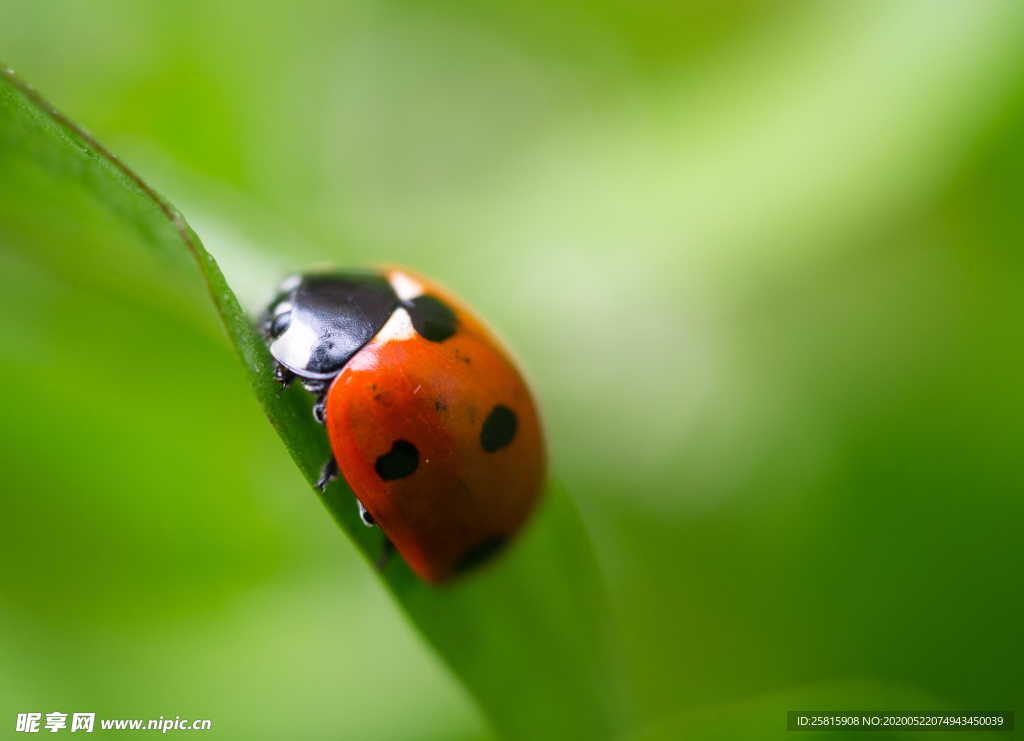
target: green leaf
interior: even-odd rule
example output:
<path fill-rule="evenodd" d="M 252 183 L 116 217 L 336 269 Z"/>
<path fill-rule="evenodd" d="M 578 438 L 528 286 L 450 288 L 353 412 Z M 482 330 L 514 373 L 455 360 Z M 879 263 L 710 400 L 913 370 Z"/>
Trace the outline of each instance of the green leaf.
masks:
<path fill-rule="evenodd" d="M 246 371 L 254 393 L 296 463 L 311 485 L 328 453 L 326 436 L 310 415 L 310 397 L 298 387 L 282 392 L 272 378 L 271 357 L 217 264 L 177 209 L 83 130 L 56 110 L 6 68 L 0 78 L 0 243 L 21 249 L 24 259 L 100 290 L 117 288 L 142 304 L 160 299 L 186 320 L 208 325 L 208 311 L 197 310 L 204 287 Z M 397 557 L 379 575 L 413 624 L 461 680 L 503 736 L 535 738 L 608 738 L 620 728 L 617 676 L 610 642 L 603 584 L 591 545 L 570 498 L 554 485 L 525 533 L 500 560 L 450 586 L 436 588 L 419 581 Z M 382 544 L 380 534 L 361 525 L 351 492 L 339 481 L 321 497 L 338 524 L 358 546 L 373 569 Z M 70 239 L 77 249 L 66 249 Z"/>

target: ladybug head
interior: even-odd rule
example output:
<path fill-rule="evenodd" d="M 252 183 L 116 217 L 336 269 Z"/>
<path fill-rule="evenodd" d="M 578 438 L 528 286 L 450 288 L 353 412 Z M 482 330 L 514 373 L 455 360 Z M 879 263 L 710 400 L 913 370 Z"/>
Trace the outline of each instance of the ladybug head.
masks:
<path fill-rule="evenodd" d="M 318 273 L 292 276 L 283 281 L 275 297 L 261 317 L 261 328 L 269 344 L 271 354 L 277 362 L 300 377 L 311 379 L 327 379 L 337 374 L 353 355 L 377 333 L 398 305 L 398 297 L 384 276 L 366 273 Z"/>

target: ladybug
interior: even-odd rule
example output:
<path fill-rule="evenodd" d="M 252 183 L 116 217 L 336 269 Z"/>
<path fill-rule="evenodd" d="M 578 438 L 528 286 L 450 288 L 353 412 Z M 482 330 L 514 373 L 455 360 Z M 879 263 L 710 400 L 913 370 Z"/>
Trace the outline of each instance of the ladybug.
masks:
<path fill-rule="evenodd" d="M 538 413 L 530 391 L 502 344 L 466 306 L 431 281 L 403 269 L 389 268 L 371 272 L 310 273 L 285 279 L 263 317 L 262 328 L 275 362 L 275 377 L 285 386 L 296 378 L 316 396 L 312 416 L 325 426 L 333 454 L 324 467 L 317 485 L 321 492 L 340 471 L 354 493 L 363 523 L 378 527 L 416 573 L 428 582 L 441 582 L 493 556 L 524 524 L 538 500 L 544 479 L 545 449 Z"/>

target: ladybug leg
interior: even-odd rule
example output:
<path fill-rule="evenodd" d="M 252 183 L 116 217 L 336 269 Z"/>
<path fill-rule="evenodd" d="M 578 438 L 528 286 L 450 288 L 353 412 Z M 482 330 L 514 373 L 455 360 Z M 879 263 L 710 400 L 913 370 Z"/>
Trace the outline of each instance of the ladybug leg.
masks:
<path fill-rule="evenodd" d="M 321 425 L 325 425 L 325 416 L 326 394 L 321 394 L 314 403 L 312 410 L 314 419 Z"/>
<path fill-rule="evenodd" d="M 275 362 L 273 374 L 276 381 L 283 387 L 287 387 L 295 378 L 295 374 L 279 363 Z"/>
<path fill-rule="evenodd" d="M 319 379 L 306 379 L 302 382 L 305 389 L 317 396 L 312 409 L 313 417 L 321 425 L 325 425 L 325 415 L 326 395 L 329 385 L 327 381 Z"/>
<path fill-rule="evenodd" d="M 310 392 L 317 395 L 321 395 L 325 393 L 329 384 L 328 384 L 327 380 L 321 379 L 304 378 L 301 383 L 305 389 Z"/>
<path fill-rule="evenodd" d="M 388 565 L 396 550 L 394 544 L 389 539 L 385 539 L 383 545 L 381 552 L 375 563 L 376 569 L 383 570 Z"/>
<path fill-rule="evenodd" d="M 361 501 L 357 497 L 357 502 L 360 518 L 364 525 L 368 527 L 374 527 L 376 523 L 371 514 L 366 510 Z"/>
<path fill-rule="evenodd" d="M 328 461 L 326 461 L 322 468 L 318 479 L 315 486 L 322 494 L 329 483 L 338 476 L 339 472 L 338 466 L 333 454 Z"/>

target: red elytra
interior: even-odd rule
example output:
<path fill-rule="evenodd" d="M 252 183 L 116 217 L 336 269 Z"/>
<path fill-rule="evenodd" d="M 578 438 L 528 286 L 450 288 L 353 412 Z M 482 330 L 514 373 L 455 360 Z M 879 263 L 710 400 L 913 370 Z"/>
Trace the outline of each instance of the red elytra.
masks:
<path fill-rule="evenodd" d="M 500 342 L 458 299 L 426 279 L 399 268 L 387 268 L 385 274 L 399 296 L 424 295 L 438 299 L 455 314 L 454 333 L 440 341 L 429 340 L 414 327 L 408 310 L 399 306 L 372 339 L 351 357 L 330 385 L 325 398 L 325 423 L 334 455 L 343 476 L 357 497 L 412 569 L 426 581 L 440 582 L 490 555 L 519 530 L 531 512 L 542 490 L 545 462 L 543 434 L 531 392 Z"/>

